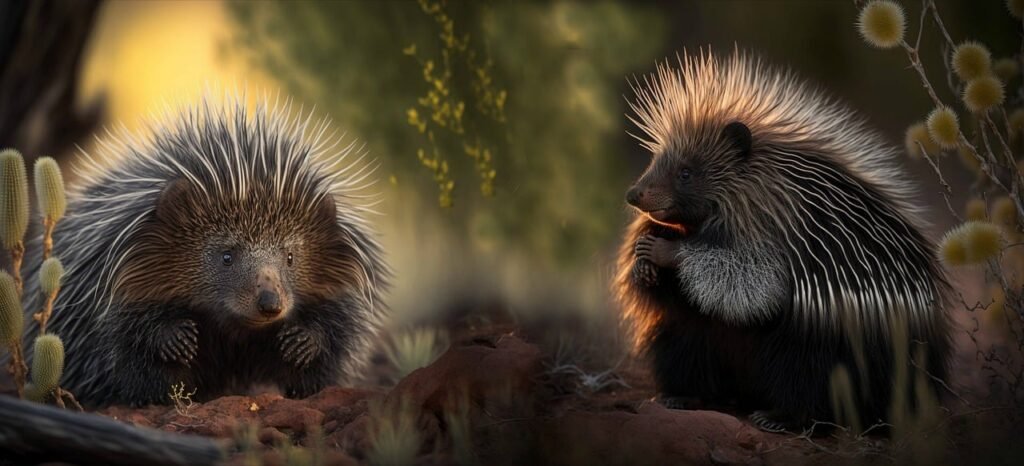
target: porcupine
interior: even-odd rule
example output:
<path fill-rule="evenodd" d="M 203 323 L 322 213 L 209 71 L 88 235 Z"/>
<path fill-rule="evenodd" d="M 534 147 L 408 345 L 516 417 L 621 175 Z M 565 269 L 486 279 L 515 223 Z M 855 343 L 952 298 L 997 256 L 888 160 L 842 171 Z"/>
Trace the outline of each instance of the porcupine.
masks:
<path fill-rule="evenodd" d="M 660 397 L 670 407 L 694 398 L 710 403 L 734 402 L 754 411 L 750 418 L 765 431 L 805 427 L 811 420 L 833 420 L 829 388 L 830 372 L 840 365 L 849 371 L 859 413 L 864 422 L 885 418 L 892 397 L 895 362 L 923 356 L 920 373 L 935 391 L 946 374 L 951 344 L 949 318 L 945 310 L 950 285 L 936 258 L 935 244 L 922 233 L 925 224 L 914 204 L 911 184 L 894 164 L 897 152 L 850 110 L 786 71 L 767 66 L 751 55 L 737 51 L 729 57 L 683 55 L 675 68 L 667 62 L 653 75 L 635 83 L 632 121 L 642 130 L 641 144 L 653 154 L 649 167 L 627 193 L 627 202 L 640 213 L 629 227 L 619 253 L 615 290 L 638 347 L 650 355 Z M 909 341 L 901 351 L 894 341 Z"/>
<path fill-rule="evenodd" d="M 199 400 L 245 391 L 255 385 L 276 385 L 289 397 L 306 397 L 329 384 L 353 380 L 362 368 L 385 309 L 380 300 L 390 275 L 377 240 L 366 218 L 372 210 L 365 192 L 373 165 L 350 159 L 355 144 L 341 147 L 324 120 L 289 116 L 291 107 L 260 105 L 248 112 L 241 100 L 213 106 L 207 98 L 200 104 L 149 126 L 150 135 L 140 139 L 127 133 L 98 140 L 104 157 L 84 156 L 80 183 L 69 192 L 68 214 L 54 230 L 55 254 L 62 260 L 67 272 L 46 331 L 60 335 L 66 346 L 66 362 L 61 384 L 87 405 L 167 403 L 172 385 L 181 384 Z M 25 290 L 27 312 L 40 309 L 43 303 L 34 279 Z M 40 265 L 39 242 L 30 245 L 25 276 L 34 277 Z M 27 330 L 27 342 L 39 331 L 34 320 Z"/>

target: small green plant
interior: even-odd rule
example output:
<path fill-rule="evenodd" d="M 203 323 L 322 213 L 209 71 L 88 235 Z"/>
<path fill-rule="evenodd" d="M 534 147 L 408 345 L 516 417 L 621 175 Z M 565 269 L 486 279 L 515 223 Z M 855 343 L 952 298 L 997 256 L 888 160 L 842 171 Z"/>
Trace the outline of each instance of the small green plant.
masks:
<path fill-rule="evenodd" d="M 423 440 L 417 426 L 418 417 L 410 403 L 406 399 L 398 401 L 379 401 L 371 404 L 369 408 L 369 422 L 368 426 L 371 445 L 367 458 L 369 464 L 377 466 L 400 466 L 413 464 L 422 444 Z"/>
<path fill-rule="evenodd" d="M 417 99 L 417 104 L 406 111 L 408 123 L 425 136 L 428 148 L 417 149 L 417 157 L 422 166 L 430 170 L 439 190 L 439 203 L 441 207 L 452 207 L 453 193 L 456 185 L 446 148 L 462 146 L 462 153 L 471 160 L 477 177 L 481 194 L 486 197 L 492 197 L 497 173 L 493 160 L 495 149 L 487 143 L 485 122 L 500 128 L 505 124 L 505 106 L 508 91 L 496 87 L 492 71 L 493 63 L 489 58 L 480 59 L 481 54 L 468 33 L 459 33 L 452 16 L 447 10 L 445 1 L 436 2 L 418 0 L 421 10 L 433 19 L 438 28 L 440 56 L 435 58 L 419 58 L 425 54 L 414 43 L 404 48 L 402 53 L 419 61 L 426 86 L 425 94 Z M 467 115 L 467 101 L 476 102 L 469 109 L 471 113 Z"/>
<path fill-rule="evenodd" d="M 259 424 L 255 422 L 240 422 L 233 427 L 233 440 L 235 450 L 242 455 L 242 464 L 245 466 L 263 466 L 263 461 L 259 451 L 262 446 L 259 440 Z"/>
<path fill-rule="evenodd" d="M 282 454 L 285 466 L 319 466 L 325 464 L 325 454 L 326 450 L 325 439 L 322 429 L 318 426 L 311 426 L 307 432 L 305 441 L 303 443 L 305 446 L 294 445 L 290 439 L 281 439 L 276 446 L 278 451 Z"/>
<path fill-rule="evenodd" d="M 390 345 L 385 348 L 386 355 L 398 373 L 398 378 L 403 378 L 415 370 L 430 365 L 439 357 L 445 346 L 446 336 L 439 330 L 432 328 L 421 328 L 400 333 L 393 337 Z"/>
<path fill-rule="evenodd" d="M 478 464 L 479 462 L 474 452 L 470 419 L 471 402 L 468 390 L 454 390 L 444 412 L 445 423 L 452 443 L 453 457 L 454 463 L 463 466 Z"/>
<path fill-rule="evenodd" d="M 853 431 L 858 433 L 862 432 L 862 425 L 860 421 L 854 395 L 855 389 L 849 372 L 844 366 L 840 365 L 835 368 L 830 377 L 830 384 L 831 404 L 835 419 L 838 424 L 850 427 Z"/>

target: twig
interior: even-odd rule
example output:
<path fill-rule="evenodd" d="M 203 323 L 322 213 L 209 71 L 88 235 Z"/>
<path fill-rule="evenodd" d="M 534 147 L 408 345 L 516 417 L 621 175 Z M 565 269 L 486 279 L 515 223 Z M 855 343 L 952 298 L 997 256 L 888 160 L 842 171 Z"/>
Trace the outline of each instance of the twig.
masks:
<path fill-rule="evenodd" d="M 15 283 L 20 298 L 23 292 L 23 281 L 21 275 L 21 267 L 23 262 L 25 250 L 24 244 L 22 241 L 18 241 L 10 251 L 11 259 L 12 276 L 15 282 Z"/>
<path fill-rule="evenodd" d="M 47 259 L 52 255 L 53 243 L 52 236 L 56 223 L 51 217 L 47 215 L 43 219 L 44 232 L 43 241 L 43 260 Z"/>

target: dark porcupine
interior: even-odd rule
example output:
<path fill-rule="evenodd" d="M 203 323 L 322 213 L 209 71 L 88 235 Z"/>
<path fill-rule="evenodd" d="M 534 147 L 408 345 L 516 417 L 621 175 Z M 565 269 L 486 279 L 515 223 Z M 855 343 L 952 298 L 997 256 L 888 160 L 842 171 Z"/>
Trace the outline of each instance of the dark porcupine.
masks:
<path fill-rule="evenodd" d="M 47 329 L 61 337 L 67 349 L 62 385 L 86 405 L 167 403 L 171 386 L 181 383 L 201 400 L 245 391 L 254 385 L 275 385 L 290 397 L 305 397 L 330 384 L 353 380 L 363 367 L 384 312 L 380 296 L 390 276 L 374 234 L 363 216 L 370 211 L 363 193 L 371 168 L 346 158 L 354 146 L 340 148 L 335 138 L 325 136 L 328 122 L 289 117 L 290 108 L 270 109 L 261 103 L 251 115 L 240 101 L 215 109 L 206 102 L 152 127 L 149 137 L 140 140 L 127 134 L 98 141 L 106 154 L 101 160 L 86 155 L 87 164 L 79 169 L 80 183 L 70 191 L 67 215 L 54 230 L 55 251 L 67 271 Z M 39 310 L 43 304 L 36 280 L 28 280 L 26 310 Z M 26 276 L 34 277 L 40 266 L 39 242 L 29 246 Z M 33 320 L 25 341 L 34 337 L 39 328 Z"/>
<path fill-rule="evenodd" d="M 860 418 L 868 423 L 885 418 L 895 394 L 915 405 L 912 393 L 893 392 L 894 372 L 913 369 L 908 358 L 917 355 L 933 391 L 944 377 L 951 345 L 949 319 L 944 309 L 950 287 L 936 258 L 934 243 L 922 234 L 924 224 L 912 202 L 910 185 L 893 163 L 898 153 L 849 110 L 807 86 L 790 73 L 763 66 L 758 60 L 737 52 L 729 58 L 684 56 L 676 69 L 667 64 L 635 86 L 634 121 L 646 134 L 641 143 L 654 154 L 649 167 L 627 194 L 627 201 L 640 212 L 629 228 L 617 264 L 616 292 L 638 346 L 651 355 L 660 395 L 670 406 L 691 398 L 712 403 L 737 402 L 741 408 L 757 410 L 750 418 L 766 430 L 806 427 L 810 421 L 835 419 L 830 400 L 830 374 L 839 366 L 847 368 Z"/>

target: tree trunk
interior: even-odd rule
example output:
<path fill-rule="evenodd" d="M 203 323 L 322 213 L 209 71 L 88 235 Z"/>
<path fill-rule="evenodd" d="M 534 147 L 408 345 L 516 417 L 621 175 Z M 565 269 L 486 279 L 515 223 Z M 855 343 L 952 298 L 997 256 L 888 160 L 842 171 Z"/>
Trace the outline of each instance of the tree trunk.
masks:
<path fill-rule="evenodd" d="M 80 109 L 76 107 L 82 55 L 91 33 L 100 4 L 100 0 L 4 0 L 0 6 L 0 148 L 12 147 L 21 151 L 29 162 L 42 155 L 61 156 L 94 130 L 101 120 L 102 105 L 99 99 Z"/>

